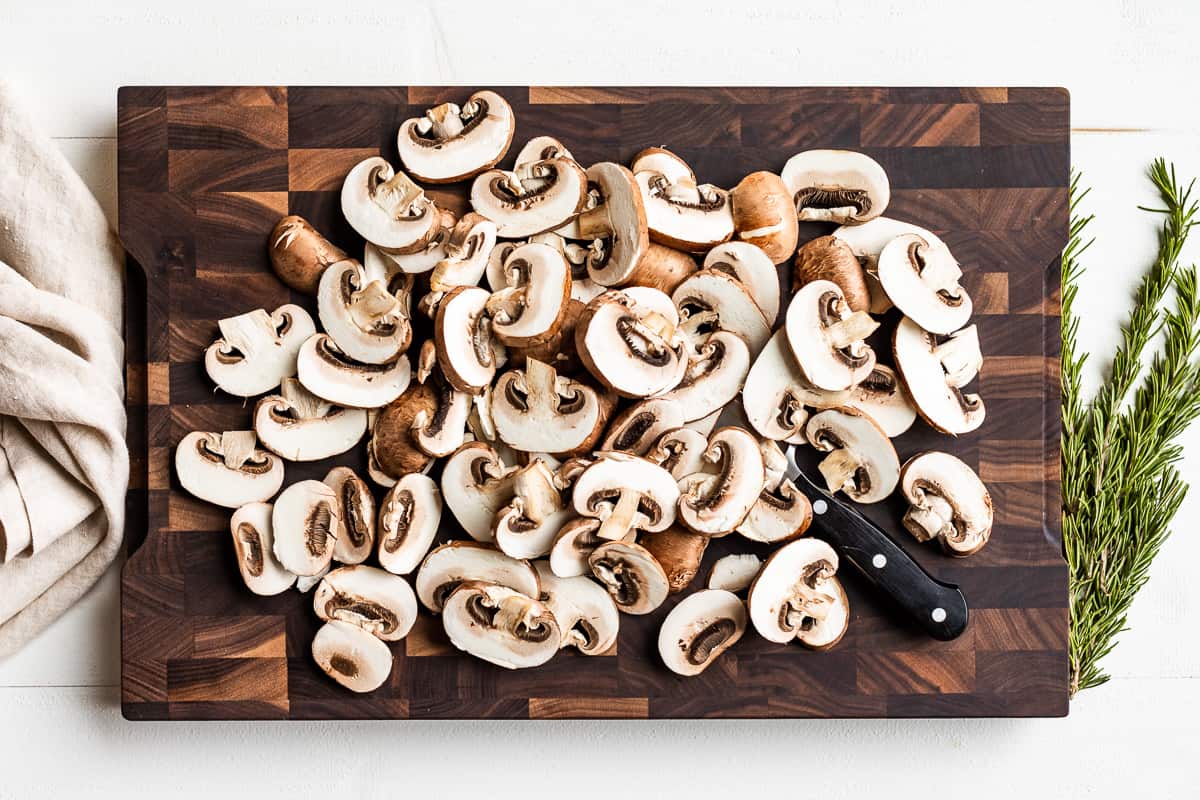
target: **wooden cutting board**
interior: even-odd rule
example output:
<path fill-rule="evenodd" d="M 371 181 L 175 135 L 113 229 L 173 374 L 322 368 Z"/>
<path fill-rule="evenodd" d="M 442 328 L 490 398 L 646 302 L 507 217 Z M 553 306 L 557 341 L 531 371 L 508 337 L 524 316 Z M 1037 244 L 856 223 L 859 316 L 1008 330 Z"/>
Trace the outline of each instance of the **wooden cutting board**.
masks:
<path fill-rule="evenodd" d="M 440 101 L 465 99 L 468 88 L 126 87 L 118 95 L 119 232 L 130 254 L 128 333 L 129 438 L 132 454 L 127 561 L 122 579 L 122 707 L 128 719 L 389 718 L 1055 716 L 1067 713 L 1067 571 L 1061 555 L 1059 463 L 1059 256 L 1068 227 L 1069 103 L 1065 90 L 1001 88 L 502 88 L 519 121 L 512 154 L 533 134 L 557 135 L 582 163 L 629 159 L 644 146 L 667 145 L 688 160 L 701 180 L 726 187 L 758 168 L 778 171 L 794 152 L 815 147 L 862 149 L 883 164 L 894 188 L 887 215 L 926 226 L 942 236 L 963 264 L 985 355 L 979 386 L 989 411 L 983 429 L 954 441 L 919 424 L 895 443 L 902 459 L 926 448 L 950 449 L 977 469 L 994 498 L 998 517 L 990 545 L 969 559 L 951 559 L 899 531 L 900 502 L 868 508 L 934 576 L 960 584 L 972 608 L 969 630 L 955 642 L 938 643 L 909 628 L 847 568 L 842 573 L 853 611 L 848 635 L 828 654 L 769 644 L 751 632 L 702 676 L 684 680 L 661 668 L 654 650 L 657 627 L 670 605 L 647 617 L 624 616 L 616 653 L 591 659 L 565 651 L 541 669 L 510 672 L 456 653 L 431 617 L 424 616 L 408 639 L 393 646 L 397 661 L 389 682 L 370 696 L 351 695 L 315 669 L 308 648 L 318 625 L 308 593 L 256 598 L 239 582 L 225 511 L 197 501 L 181 490 L 170 466 L 174 446 L 189 430 L 248 429 L 250 407 L 215 391 L 202 368 L 202 350 L 216 337 L 218 318 L 288 302 L 313 303 L 288 291 L 271 273 L 266 254 L 267 232 L 286 213 L 301 214 L 348 252 L 361 252 L 361 241 L 339 215 L 338 190 L 346 170 L 366 156 L 382 155 L 398 165 L 394 138 L 401 121 Z M 287 481 L 321 477 L 334 461 L 363 466 L 352 457 L 287 467 Z M 710 546 L 706 565 L 724 552 L 751 547 L 730 536 Z M 461 187 L 432 192 L 441 205 L 463 206 Z M 804 225 L 802 241 L 828 230 Z"/>

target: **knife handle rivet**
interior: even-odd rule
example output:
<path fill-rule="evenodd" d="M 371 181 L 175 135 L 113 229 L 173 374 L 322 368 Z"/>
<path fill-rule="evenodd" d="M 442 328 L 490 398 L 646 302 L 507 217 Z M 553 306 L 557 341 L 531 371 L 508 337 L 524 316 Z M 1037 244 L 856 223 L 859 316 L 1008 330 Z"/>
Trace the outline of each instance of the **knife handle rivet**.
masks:
<path fill-rule="evenodd" d="M 872 564 L 875 568 L 880 569 L 884 568 L 887 563 L 887 559 L 885 555 L 881 554 L 875 554 L 872 559 Z"/>
<path fill-rule="evenodd" d="M 947 616 L 946 611 L 942 608 L 938 607 L 933 609 L 931 613 L 931 617 L 934 622 L 939 623 L 944 622 Z"/>
<path fill-rule="evenodd" d="M 818 515 L 823 515 L 828 509 L 828 505 L 826 501 L 822 499 L 817 499 L 812 505 L 813 512 Z"/>

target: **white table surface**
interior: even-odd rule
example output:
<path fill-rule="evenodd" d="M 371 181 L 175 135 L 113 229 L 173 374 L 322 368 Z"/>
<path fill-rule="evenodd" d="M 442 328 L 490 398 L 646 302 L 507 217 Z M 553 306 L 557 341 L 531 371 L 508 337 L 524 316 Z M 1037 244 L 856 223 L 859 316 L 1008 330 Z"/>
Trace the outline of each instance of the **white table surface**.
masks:
<path fill-rule="evenodd" d="M 570 12 L 568 3 L 262 2 L 258 0 L 167 2 L 4 0 L 0 5 L 0 76 L 22 87 L 35 113 L 110 212 L 115 213 L 115 89 L 122 84 L 695 84 L 1064 85 L 1072 91 L 1073 161 L 1094 189 L 1087 206 L 1100 216 L 1081 299 L 1084 347 L 1109 352 L 1130 290 L 1154 250 L 1154 220 L 1134 207 L 1155 200 L 1142 172 L 1156 154 L 1175 159 L 1183 175 L 1200 175 L 1200 6 L 1187 0 L 1153 3 L 1131 0 L 968 2 L 729 2 L 603 2 Z M 1196 797 L 1195 760 L 1200 754 L 1200 595 L 1194 570 L 1200 561 L 1200 487 L 1187 501 L 1117 650 L 1105 663 L 1113 682 L 1079 697 L 1064 720 L 835 721 L 578 723 L 252 724 L 125 723 L 119 715 L 118 579 L 115 568 L 85 600 L 21 653 L 0 665 L 0 798 L 137 796 L 308 796 L 327 786 L 359 797 L 448 796 L 470 789 L 476 796 L 613 795 L 622 788 L 637 796 L 816 796 L 828 800 L 882 790 L 895 798 L 966 792 L 972 797 Z M 1192 484 L 1200 484 L 1200 427 L 1188 437 L 1193 451 L 1183 468 Z"/>

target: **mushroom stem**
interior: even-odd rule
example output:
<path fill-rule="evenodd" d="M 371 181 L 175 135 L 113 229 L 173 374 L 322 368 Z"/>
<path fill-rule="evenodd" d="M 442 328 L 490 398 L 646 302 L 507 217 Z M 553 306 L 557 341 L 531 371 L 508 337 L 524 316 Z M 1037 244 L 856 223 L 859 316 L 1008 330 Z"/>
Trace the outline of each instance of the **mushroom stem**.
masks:
<path fill-rule="evenodd" d="M 355 293 L 351 300 L 350 311 L 356 323 L 365 330 L 369 330 L 380 318 L 399 311 L 399 300 L 389 292 L 385 286 L 379 281 L 372 281 L 366 287 Z"/>
<path fill-rule="evenodd" d="M 880 326 L 867 312 L 857 311 L 827 327 L 830 342 L 836 349 L 843 349 L 866 338 Z"/>
<path fill-rule="evenodd" d="M 426 116 L 430 124 L 430 131 L 436 138 L 445 139 L 454 137 L 461 133 L 464 128 L 460 108 L 454 103 L 444 103 L 427 110 Z"/>
<path fill-rule="evenodd" d="M 948 385 L 955 387 L 964 386 L 976 376 L 981 365 L 982 359 L 975 327 L 972 326 L 952 334 L 946 341 L 935 346 L 934 353 L 942 364 Z"/>
<path fill-rule="evenodd" d="M 424 195 L 424 190 L 413 181 L 402 171 L 395 171 L 391 178 L 374 186 L 371 196 L 375 203 L 396 216 L 407 215 L 415 202 Z"/>
<path fill-rule="evenodd" d="M 849 449 L 836 449 L 821 461 L 818 468 L 825 479 L 830 492 L 835 493 L 846 487 L 854 485 L 854 477 L 860 465 L 859 461 Z"/>
<path fill-rule="evenodd" d="M 925 506 L 912 506 L 904 516 L 905 527 L 921 542 L 944 536 L 952 536 L 955 532 L 952 522 L 954 511 L 950 504 L 942 497 L 926 493 L 924 496 Z"/>
<path fill-rule="evenodd" d="M 641 497 L 640 493 L 636 491 L 621 491 L 617 502 L 610 513 L 602 521 L 597 534 L 600 538 L 608 540 L 619 540 L 624 538 L 632 527 L 634 517 L 637 513 Z"/>
<path fill-rule="evenodd" d="M 255 431 L 227 431 L 220 434 L 220 444 L 226 468 L 237 470 L 241 468 L 253 455 L 257 441 L 257 437 Z"/>
<path fill-rule="evenodd" d="M 276 341 L 277 336 L 270 314 L 260 308 L 234 317 L 223 319 L 218 322 L 222 340 L 225 342 L 227 349 L 235 349 L 247 359 L 252 359 L 259 343 Z"/>
<path fill-rule="evenodd" d="M 283 381 L 279 394 L 285 399 L 297 418 L 304 420 L 322 418 L 328 415 L 332 408 L 331 404 L 311 393 L 295 378 L 288 378 Z"/>

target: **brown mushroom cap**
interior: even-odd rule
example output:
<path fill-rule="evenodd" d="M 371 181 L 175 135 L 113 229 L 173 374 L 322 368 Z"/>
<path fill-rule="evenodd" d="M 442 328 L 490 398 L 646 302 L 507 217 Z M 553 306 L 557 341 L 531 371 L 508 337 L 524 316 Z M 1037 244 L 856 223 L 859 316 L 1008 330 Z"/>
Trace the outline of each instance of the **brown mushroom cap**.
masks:
<path fill-rule="evenodd" d="M 272 266 L 277 276 L 289 287 L 304 294 L 315 295 L 323 272 L 329 265 L 348 258 L 347 254 L 314 229 L 305 218 L 290 214 L 282 218 L 272 231 L 268 240 L 268 250 Z"/>
<path fill-rule="evenodd" d="M 675 594 L 683 591 L 692 583 L 699 570 L 703 556 L 709 542 L 709 537 L 673 525 L 663 531 L 643 533 L 639 538 L 639 542 L 658 562 L 667 576 L 670 594 Z"/>
<path fill-rule="evenodd" d="M 823 236 L 803 244 L 796 253 L 794 265 L 794 286 L 801 286 L 816 280 L 826 280 L 837 284 L 842 291 L 845 300 L 852 311 L 868 312 L 871 305 L 870 295 L 863 269 L 849 246 L 835 236 Z"/>
<path fill-rule="evenodd" d="M 736 239 L 759 247 L 775 265 L 786 261 L 796 249 L 798 238 L 797 211 L 791 194 L 780 177 L 770 172 L 760 171 L 749 174 L 730 192 Z"/>
<path fill-rule="evenodd" d="M 923 452 L 909 459 L 901 470 L 901 488 L 910 506 L 904 517 L 904 526 L 919 542 L 937 538 L 948 555 L 965 556 L 977 552 L 988 542 L 993 522 L 993 508 L 990 494 L 975 472 L 965 463 L 951 454 L 940 452 Z"/>
<path fill-rule="evenodd" d="M 407 473 L 423 471 L 431 461 L 431 457 L 422 450 L 414 436 L 414 423 L 418 415 L 423 412 L 430 417 L 436 413 L 438 406 L 437 394 L 430 385 L 417 383 L 412 385 L 398 398 L 383 409 L 376 418 L 372 431 L 371 446 L 376 463 L 383 473 L 395 479 Z"/>

